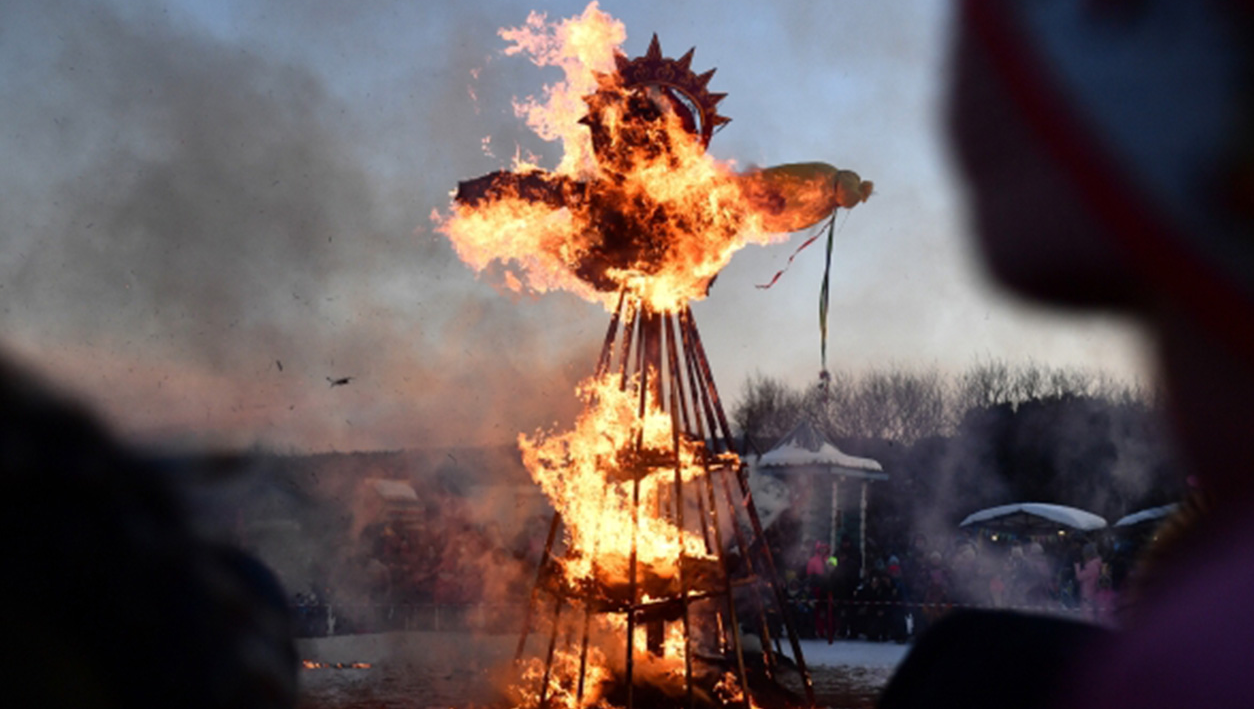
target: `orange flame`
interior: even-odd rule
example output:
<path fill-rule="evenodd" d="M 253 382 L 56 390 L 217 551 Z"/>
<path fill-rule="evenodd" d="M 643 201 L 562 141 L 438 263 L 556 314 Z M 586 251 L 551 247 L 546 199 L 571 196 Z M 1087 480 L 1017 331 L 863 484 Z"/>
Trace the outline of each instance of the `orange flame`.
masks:
<path fill-rule="evenodd" d="M 563 69 L 564 80 L 544 88 L 545 100 L 541 101 L 533 97 L 514 101 L 515 112 L 544 140 L 563 142 L 564 155 L 557 169 L 560 174 L 596 175 L 596 164 L 588 131 L 577 123 L 587 110 L 581 99 L 597 89 L 596 73 L 611 73 L 614 69 L 614 55 L 626 38 L 625 25 L 600 10 L 597 2 L 591 2 L 579 17 L 549 23 L 545 14 L 532 11 L 523 27 L 502 29 L 497 33 L 512 44 L 503 51 L 507 56 L 526 55 L 538 66 L 554 66 Z"/>
<path fill-rule="evenodd" d="M 592 576 L 594 562 L 598 577 L 627 583 L 633 527 L 635 531 L 638 563 L 660 577 L 673 577 L 680 550 L 679 529 L 664 515 L 642 515 L 637 525 L 632 518 L 632 475 L 640 474 L 638 468 L 650 452 L 668 451 L 673 441 L 672 418 L 650 399 L 643 417 L 638 417 L 638 394 L 622 386 L 621 376 L 611 373 L 599 379 L 591 378 L 580 384 L 579 393 L 586 405 L 573 430 L 560 434 L 519 435 L 524 465 L 564 519 L 568 549 L 563 561 L 565 575 L 571 584 Z M 657 499 L 660 490 L 674 484 L 674 467 L 661 467 L 640 478 L 640 500 Z M 697 445 L 681 438 L 678 460 L 683 482 L 690 482 L 702 474 Z M 708 556 L 700 539 L 691 534 L 684 536 L 684 555 L 695 559 Z"/>
<path fill-rule="evenodd" d="M 735 674 L 731 672 L 726 672 L 721 679 L 714 687 L 715 696 L 721 700 L 724 705 L 739 705 L 744 704 L 744 694 Z M 750 709 L 761 709 L 759 705 L 751 695 L 748 702 Z"/>
<path fill-rule="evenodd" d="M 578 696 L 579 653 L 565 649 L 555 651 L 543 697 L 539 688 L 545 677 L 545 663 L 539 658 L 528 658 L 524 665 L 520 685 L 513 687 L 517 706 L 521 709 L 534 709 L 542 704 L 561 709 L 586 709 L 590 707 L 609 707 L 602 697 L 603 687 L 612 677 L 608 662 L 602 651 L 590 646 L 586 663 L 584 691 L 582 698 Z"/>
<path fill-rule="evenodd" d="M 838 206 L 851 206 L 869 195 L 870 184 L 855 180 L 853 193 L 841 193 L 835 168 L 797 174 L 769 170 L 737 174 L 731 164 L 709 157 L 700 138 L 685 123 L 680 103 L 655 86 L 625 86 L 615 70 L 615 58 L 626 35 L 622 24 L 591 3 L 580 16 L 551 24 L 543 14 L 532 13 L 522 27 L 501 30 L 500 35 L 511 43 L 505 54 L 528 56 L 536 65 L 561 67 L 564 79 L 544 89 L 543 97 L 515 100 L 515 110 L 542 139 L 562 142 L 563 156 L 552 172 L 515 157 L 512 175 L 531 181 L 493 179 L 480 198 L 456 201 L 448 214 L 432 213 L 438 230 L 447 236 L 461 259 L 479 273 L 494 261 L 513 265 L 511 286 L 542 293 L 562 289 L 612 309 L 619 291 L 627 289 L 655 312 L 672 312 L 705 295 L 712 279 L 744 245 L 776 243 L 789 232 L 814 224 Z"/>
<path fill-rule="evenodd" d="M 823 220 L 838 206 L 851 207 L 867 199 L 873 188 L 854 173 L 816 162 L 737 173 L 731 163 L 715 160 L 704 151 L 711 128 L 727 121 L 711 109 L 720 99 L 703 88 L 714 71 L 697 76 L 688 70 L 691 52 L 679 60 L 664 59 L 656 39 L 643 61 L 685 75 L 675 86 L 682 93 L 696 85 L 696 110 L 665 83 L 629 78 L 634 70 L 619 48 L 626 39 L 624 26 L 591 2 L 580 16 L 554 22 L 533 11 L 523 26 L 499 31 L 508 44 L 504 54 L 528 57 L 535 65 L 561 68 L 563 79 L 544 88 L 542 96 L 514 100 L 515 113 L 542 139 L 561 142 L 563 156 L 551 171 L 515 155 L 510 169 L 462 183 L 450 211 L 431 215 L 462 260 L 478 273 L 497 263 L 506 287 L 516 292 L 567 291 L 612 311 L 623 296 L 635 312 L 672 313 L 705 296 L 714 277 L 746 244 L 769 244 Z M 684 485 L 704 476 L 710 460 L 701 443 L 676 434 L 672 417 L 637 379 L 624 382 L 621 374 L 609 373 L 586 380 L 576 390 L 586 405 L 571 431 L 518 436 L 523 462 L 564 521 L 565 548 L 558 563 L 566 597 L 605 600 L 618 609 L 681 593 L 676 580 L 681 570 L 715 562 L 701 536 L 681 530 L 666 507 L 687 504 L 671 495 L 677 474 Z M 569 709 L 607 706 L 602 689 L 613 677 L 611 663 L 625 660 L 594 645 L 589 647 L 583 696 L 577 690 L 581 659 L 569 649 L 557 649 L 550 663 L 534 657 L 524 665 L 522 684 L 514 688 L 519 707 L 538 707 L 542 702 Z M 628 641 L 642 659 L 637 669 L 666 686 L 682 685 L 686 642 L 680 622 L 665 624 L 660 656 L 650 651 L 642 628 Z M 622 641 L 626 615 L 598 614 L 597 626 Z M 740 689 L 731 674 L 714 689 L 724 703 L 741 702 Z M 733 453 L 716 456 L 712 463 L 732 469 L 740 463 Z M 633 552 L 637 578 L 630 578 Z M 698 118 L 710 124 L 694 129 Z"/>

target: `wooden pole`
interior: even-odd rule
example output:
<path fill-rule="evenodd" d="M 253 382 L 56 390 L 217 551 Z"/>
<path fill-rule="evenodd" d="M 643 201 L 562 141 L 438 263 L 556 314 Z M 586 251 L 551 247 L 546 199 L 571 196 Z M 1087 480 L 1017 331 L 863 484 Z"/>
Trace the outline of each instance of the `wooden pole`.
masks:
<path fill-rule="evenodd" d="M 729 569 L 723 544 L 718 509 L 708 455 L 704 462 L 709 504 L 712 516 L 717 555 L 724 583 L 724 594 L 726 598 L 728 617 L 739 680 L 741 685 L 746 709 L 750 707 L 750 694 L 744 662 L 740 633 Z"/>
<path fill-rule="evenodd" d="M 537 602 L 538 593 L 543 581 L 558 528 L 560 524 L 560 513 L 555 513 L 552 518 L 541 559 L 537 571 L 536 578 L 533 584 L 528 605 L 524 613 L 523 626 L 519 641 L 517 645 L 514 660 L 515 665 L 520 662 L 525 649 L 526 642 L 530 633 L 530 628 L 533 612 L 533 608 Z"/>
<path fill-rule="evenodd" d="M 668 328 L 660 331 L 667 336 L 667 351 L 669 367 L 669 393 L 674 461 L 675 515 L 679 553 L 677 571 L 680 590 L 684 644 L 685 684 L 686 698 L 689 709 L 695 706 L 693 679 L 689 593 L 687 578 L 684 571 L 685 547 L 685 533 L 683 475 L 680 435 L 680 409 L 683 403 L 680 393 L 677 346 L 672 329 Z"/>
<path fill-rule="evenodd" d="M 542 680 L 539 705 L 540 709 L 545 709 L 548 705 L 548 692 L 554 654 L 560 627 L 560 622 L 564 601 L 564 593 L 559 591 L 555 596 L 553 624 L 546 654 L 545 667 Z"/>
<path fill-rule="evenodd" d="M 777 569 L 758 514 L 752 499 L 752 493 L 749 487 L 744 464 L 737 468 L 737 477 L 743 500 L 744 507 L 748 514 L 755 536 L 763 541 L 762 548 L 768 571 L 764 576 L 775 597 L 778 608 L 787 628 L 795 661 L 802 676 L 808 706 L 813 707 L 815 703 L 813 684 L 804 660 L 798 637 L 777 574 Z M 713 416 L 722 428 L 726 447 L 730 450 L 731 439 L 730 430 L 718 396 L 717 389 L 710 375 L 710 366 L 704 354 L 690 309 L 686 309 L 681 315 L 681 324 L 687 324 L 686 337 L 690 337 L 699 377 L 704 379 L 705 387 L 696 387 L 709 396 L 707 400 L 703 397 L 707 410 L 713 409 Z"/>

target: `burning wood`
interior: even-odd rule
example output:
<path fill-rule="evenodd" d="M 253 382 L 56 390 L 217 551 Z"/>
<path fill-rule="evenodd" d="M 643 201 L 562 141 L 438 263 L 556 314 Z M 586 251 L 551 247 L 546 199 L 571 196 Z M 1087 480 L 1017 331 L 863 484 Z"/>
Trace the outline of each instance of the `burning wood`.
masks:
<path fill-rule="evenodd" d="M 515 289 L 566 290 L 604 305 L 613 315 L 595 374 L 577 389 L 586 406 L 571 431 L 518 436 L 524 464 L 556 508 L 516 656 L 522 671 L 515 699 L 521 707 L 630 707 L 643 700 L 652 705 L 752 705 L 735 588 L 752 591 L 748 619 L 762 637 L 762 676 L 773 684 L 782 667 L 774 654 L 763 591 L 767 589 L 786 628 L 807 701 L 813 705 L 813 692 L 740 460 L 688 304 L 706 296 L 714 277 L 746 243 L 770 243 L 866 200 L 873 187 L 854 173 L 816 162 L 739 173 L 704 152 L 715 130 L 730 121 L 716 110 L 723 97 L 706 88 L 715 71 L 692 72 L 693 49 L 678 59 L 664 57 L 656 35 L 644 56 L 628 60 L 617 47 L 626 38 L 621 24 L 591 4 L 582 16 L 551 25 L 534 13 L 524 28 L 501 31 L 513 53 L 528 53 L 536 64 L 562 66 L 566 80 L 546 90 L 547 102 L 524 102 L 520 111 L 543 138 L 562 140 L 566 156 L 552 172 L 516 160 L 513 168 L 460 183 L 450 214 L 434 216 L 461 258 L 478 272 L 494 261 L 506 265 L 506 283 Z M 527 659 L 528 639 L 535 629 L 547 630 L 547 645 Z"/>

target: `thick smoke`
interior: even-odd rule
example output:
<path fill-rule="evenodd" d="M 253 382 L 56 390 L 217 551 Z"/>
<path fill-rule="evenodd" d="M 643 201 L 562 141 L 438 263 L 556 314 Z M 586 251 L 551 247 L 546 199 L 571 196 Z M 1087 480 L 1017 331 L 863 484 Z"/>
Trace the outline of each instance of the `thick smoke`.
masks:
<path fill-rule="evenodd" d="M 127 431 L 144 437 L 320 449 L 509 440 L 515 433 L 568 416 L 574 407 L 573 385 L 592 364 L 591 337 L 578 326 L 542 334 L 542 323 L 580 321 L 596 314 L 573 303 L 513 304 L 473 282 L 447 247 L 422 230 L 431 208 L 446 204 L 449 186 L 482 167 L 473 160 L 481 128 L 465 120 L 476 108 L 466 93 L 476 59 L 462 44 L 440 74 L 412 75 L 408 94 L 378 99 L 394 116 L 419 111 L 413 126 L 377 125 L 347 91 L 290 56 L 289 48 L 220 38 L 191 17 L 168 15 L 160 6 L 67 2 L 9 4 L 0 50 L 3 135 L 0 140 L 9 167 L 0 176 L 7 198 L 0 206 L 0 320 L 6 344 L 71 388 L 85 392 Z M 450 145 L 462 146 L 470 161 L 453 159 Z M 367 76 L 360 84 L 396 88 Z M 328 386 L 341 377 L 353 377 L 346 387 Z"/>
<path fill-rule="evenodd" d="M 40 220 L 16 226 L 19 214 L 6 215 L 5 223 L 25 254 L 7 282 L 21 308 L 38 312 L 42 329 L 92 338 L 147 327 L 179 340 L 197 359 L 222 370 L 241 367 L 238 349 L 221 333 L 234 325 L 240 339 L 283 337 L 282 322 L 331 313 L 323 297 L 351 253 L 364 242 L 380 238 L 368 180 L 329 118 L 334 106 L 315 76 L 175 30 L 136 26 L 107 10 L 62 5 L 57 8 L 57 42 L 43 50 L 42 81 L 54 90 L 32 94 L 17 120 L 28 125 L 44 121 L 65 134 L 64 149 L 29 156 L 48 180 L 52 198 Z"/>

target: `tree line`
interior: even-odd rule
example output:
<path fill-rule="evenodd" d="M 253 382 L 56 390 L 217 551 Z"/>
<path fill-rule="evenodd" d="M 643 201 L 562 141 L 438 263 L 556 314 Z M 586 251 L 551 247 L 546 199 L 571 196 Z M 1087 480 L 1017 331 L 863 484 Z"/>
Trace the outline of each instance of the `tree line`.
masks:
<path fill-rule="evenodd" d="M 733 419 L 750 452 L 766 452 L 803 419 L 807 419 L 845 452 L 877 459 L 891 477 L 875 487 L 870 523 L 882 535 L 900 535 L 954 528 L 964 515 L 990 505 L 1026 501 L 1066 504 L 1094 511 L 1112 521 L 1131 511 L 1177 500 L 1185 493 L 1182 473 L 1162 418 L 1162 394 L 1155 388 L 1123 381 L 1103 372 L 992 360 L 980 362 L 953 376 L 934 369 L 914 370 L 889 366 L 860 373 L 836 372 L 813 387 L 795 388 L 762 373 L 749 377 L 733 410 Z"/>

